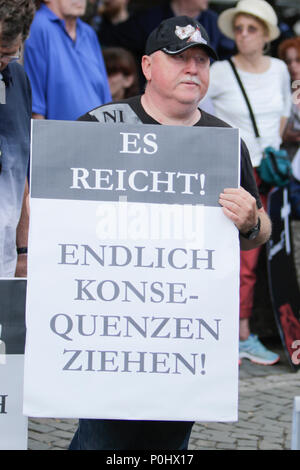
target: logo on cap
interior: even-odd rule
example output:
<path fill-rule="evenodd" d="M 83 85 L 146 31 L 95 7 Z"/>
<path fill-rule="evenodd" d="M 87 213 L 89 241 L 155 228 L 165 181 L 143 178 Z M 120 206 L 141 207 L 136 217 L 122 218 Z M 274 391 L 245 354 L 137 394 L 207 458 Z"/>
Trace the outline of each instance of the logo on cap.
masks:
<path fill-rule="evenodd" d="M 176 26 L 175 30 L 175 34 L 182 40 L 187 39 L 187 42 L 194 42 L 203 44 L 207 44 L 207 42 L 202 36 L 199 28 L 197 26 L 196 28 L 191 25 L 188 25 L 183 27 L 177 26 Z"/>

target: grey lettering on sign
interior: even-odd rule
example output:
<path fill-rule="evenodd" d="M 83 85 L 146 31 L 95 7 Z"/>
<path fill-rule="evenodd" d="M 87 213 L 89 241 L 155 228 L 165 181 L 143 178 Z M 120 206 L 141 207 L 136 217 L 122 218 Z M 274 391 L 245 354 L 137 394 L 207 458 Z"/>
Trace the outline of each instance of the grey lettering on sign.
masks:
<path fill-rule="evenodd" d="M 193 339 L 203 341 L 209 337 L 214 338 L 215 341 L 219 341 L 220 335 L 220 319 L 212 319 L 210 320 L 202 318 L 145 316 L 138 320 L 129 315 L 83 315 L 77 314 L 73 317 L 67 314 L 60 313 L 53 316 L 50 321 L 50 329 L 56 335 L 67 341 L 73 341 L 78 336 L 92 336 L 117 338 L 122 337 L 126 338 L 137 337 L 161 339 L 185 339 L 189 340 Z"/>
<path fill-rule="evenodd" d="M 7 399 L 8 395 L 0 395 L 0 414 L 7 414 Z"/>
<path fill-rule="evenodd" d="M 181 374 L 187 371 L 193 375 L 199 374 L 204 375 L 206 373 L 204 368 L 205 360 L 205 354 L 201 353 L 192 353 L 184 355 L 180 353 L 154 352 L 149 352 L 141 351 L 137 352 L 129 351 L 115 351 L 111 350 L 107 351 L 97 350 L 80 350 L 64 349 L 63 355 L 66 355 L 66 361 L 61 370 L 76 372 L 74 371 L 117 373 L 115 372 L 126 373 L 172 374 Z"/>
<path fill-rule="evenodd" d="M 168 249 L 165 247 L 155 247 L 150 250 L 145 246 L 134 246 L 131 249 L 125 245 L 120 245 L 116 244 L 110 245 L 98 245 L 92 246 L 85 244 L 76 244 L 60 243 L 58 262 L 59 265 L 75 265 L 88 266 L 92 265 L 124 268 L 130 265 L 139 268 L 170 268 L 178 270 L 186 269 L 195 270 L 214 270 L 214 256 L 215 250 L 204 248 L 192 248 L 188 249 L 180 247 Z M 180 262 L 176 257 L 181 254 Z"/>

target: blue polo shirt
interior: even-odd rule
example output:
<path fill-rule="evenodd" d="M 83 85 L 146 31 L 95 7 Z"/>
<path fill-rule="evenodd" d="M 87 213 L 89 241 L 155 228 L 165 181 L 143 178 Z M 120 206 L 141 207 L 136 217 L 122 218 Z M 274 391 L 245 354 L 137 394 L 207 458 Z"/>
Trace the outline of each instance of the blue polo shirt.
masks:
<path fill-rule="evenodd" d="M 46 119 L 65 120 L 75 120 L 83 114 L 92 109 L 111 100 L 111 96 L 105 67 L 98 39 L 94 31 L 90 26 L 77 18 L 76 42 L 72 40 L 65 28 L 65 21 L 57 17 L 46 5 L 42 4 L 36 14 L 30 29 L 30 37 L 25 41 L 24 66 L 32 87 L 33 104 L 32 112 L 44 115 Z"/>
<path fill-rule="evenodd" d="M 20 216 L 23 198 L 25 182 L 28 167 L 30 148 L 31 91 L 29 81 L 21 65 L 17 63 L 13 63 L 8 65 L 2 73 L 6 86 L 6 104 L 0 104 L 0 145 L 2 168 L 0 175 L 0 277 L 14 277 L 17 256 L 16 249 L 16 230 Z"/>

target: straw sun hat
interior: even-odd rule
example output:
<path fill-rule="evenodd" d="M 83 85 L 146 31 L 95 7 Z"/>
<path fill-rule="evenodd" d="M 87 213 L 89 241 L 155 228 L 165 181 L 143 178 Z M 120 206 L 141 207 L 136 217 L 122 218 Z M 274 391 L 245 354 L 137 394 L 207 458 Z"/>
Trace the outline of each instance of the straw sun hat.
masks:
<path fill-rule="evenodd" d="M 274 10 L 269 3 L 263 0 L 241 0 L 237 3 L 236 7 L 227 9 L 221 13 L 218 19 L 218 25 L 223 34 L 232 39 L 236 39 L 235 38 L 233 27 L 233 21 L 236 15 L 241 13 L 249 14 L 259 19 L 265 23 L 269 31 L 269 40 L 272 41 L 276 39 L 280 35 L 280 31 L 277 25 L 277 16 Z"/>

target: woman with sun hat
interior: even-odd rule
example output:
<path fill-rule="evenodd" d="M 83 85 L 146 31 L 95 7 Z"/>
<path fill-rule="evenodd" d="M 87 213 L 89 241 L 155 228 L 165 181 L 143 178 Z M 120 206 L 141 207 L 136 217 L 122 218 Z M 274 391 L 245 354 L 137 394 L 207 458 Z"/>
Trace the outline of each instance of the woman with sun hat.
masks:
<path fill-rule="evenodd" d="M 233 126 L 239 128 L 241 137 L 247 143 L 258 186 L 262 188 L 256 169 L 260 164 L 264 147 L 270 146 L 279 149 L 281 142 L 281 137 L 291 106 L 289 73 L 284 62 L 278 59 L 266 55 L 269 43 L 278 37 L 280 33 L 276 14 L 270 4 L 263 0 L 240 0 L 234 8 L 229 8 L 221 13 L 218 20 L 219 27 L 226 36 L 235 40 L 237 52 L 232 58 L 232 62 L 236 69 L 247 94 L 254 114 L 260 137 L 256 137 L 246 102 L 230 64 L 228 60 L 215 62 L 211 67 L 210 84 L 208 92 L 208 96 L 213 103 L 215 115 Z M 271 365 L 279 361 L 279 356 L 266 348 L 255 335 L 251 334 L 249 325 L 253 307 L 254 290 L 256 279 L 256 269 L 260 248 L 248 251 L 241 251 L 240 298 L 240 359 L 247 358 L 256 363 L 267 365 Z M 262 204 L 266 207 L 266 194 L 261 193 Z"/>

